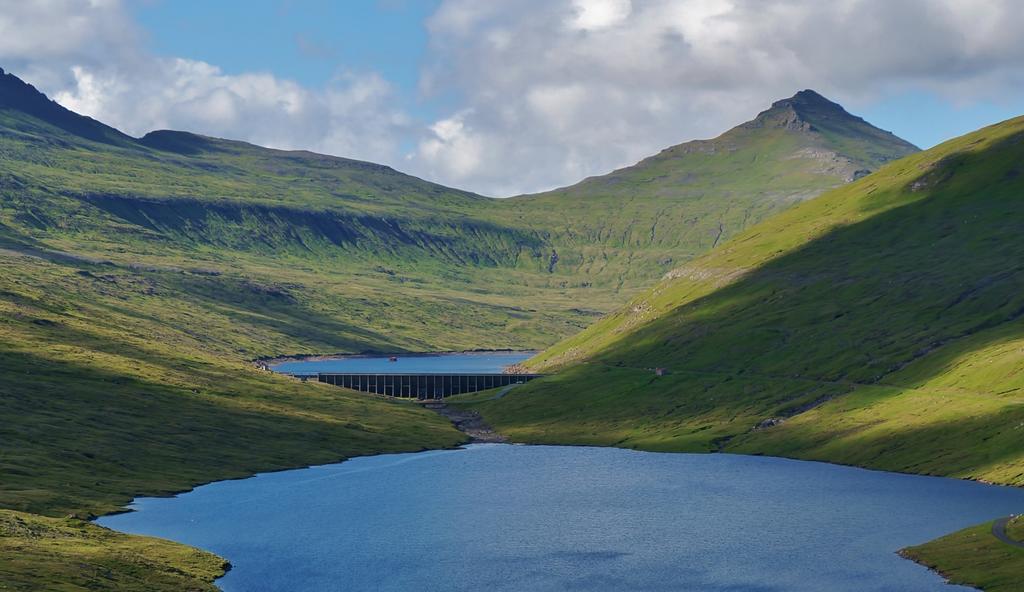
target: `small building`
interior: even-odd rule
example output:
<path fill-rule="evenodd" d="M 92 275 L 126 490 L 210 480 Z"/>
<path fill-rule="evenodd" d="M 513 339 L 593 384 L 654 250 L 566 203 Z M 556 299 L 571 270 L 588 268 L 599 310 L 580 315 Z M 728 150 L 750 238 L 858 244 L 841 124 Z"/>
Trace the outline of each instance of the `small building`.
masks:
<path fill-rule="evenodd" d="M 660 367 L 654 369 L 654 372 L 656 376 L 664 376 L 668 374 L 668 370 L 669 369 Z"/>

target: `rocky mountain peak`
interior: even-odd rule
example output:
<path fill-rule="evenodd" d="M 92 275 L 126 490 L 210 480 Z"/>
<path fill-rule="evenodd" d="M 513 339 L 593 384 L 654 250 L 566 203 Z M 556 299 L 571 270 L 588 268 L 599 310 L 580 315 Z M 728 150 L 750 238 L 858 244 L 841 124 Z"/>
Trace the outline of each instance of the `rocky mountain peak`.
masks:
<path fill-rule="evenodd" d="M 859 125 L 867 125 L 862 119 L 849 113 L 840 105 L 809 89 L 805 89 L 788 98 L 775 101 L 768 110 L 762 112 L 753 120 L 743 126 L 749 128 L 782 128 L 795 131 L 810 132 L 815 131 L 823 125 L 829 126 L 854 124 Z"/>

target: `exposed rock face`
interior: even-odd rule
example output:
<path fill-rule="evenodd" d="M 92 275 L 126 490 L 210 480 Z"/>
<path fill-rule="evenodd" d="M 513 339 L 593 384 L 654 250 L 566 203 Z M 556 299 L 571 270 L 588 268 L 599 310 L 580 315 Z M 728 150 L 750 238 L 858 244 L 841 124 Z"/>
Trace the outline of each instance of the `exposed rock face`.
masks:
<path fill-rule="evenodd" d="M 754 428 L 754 430 L 762 430 L 771 428 L 780 425 L 786 421 L 786 419 L 781 417 L 772 417 L 764 420 L 758 423 Z"/>
<path fill-rule="evenodd" d="M 802 118 L 796 110 L 789 106 L 780 109 L 780 112 L 774 122 L 775 126 L 794 131 L 798 131 L 809 132 L 814 130 L 813 126 L 808 122 Z"/>
<path fill-rule="evenodd" d="M 822 148 L 808 147 L 797 151 L 790 157 L 815 161 L 818 165 L 815 172 L 834 176 L 847 183 L 872 173 L 871 169 L 865 169 L 849 158 L 841 155 L 834 151 Z"/>

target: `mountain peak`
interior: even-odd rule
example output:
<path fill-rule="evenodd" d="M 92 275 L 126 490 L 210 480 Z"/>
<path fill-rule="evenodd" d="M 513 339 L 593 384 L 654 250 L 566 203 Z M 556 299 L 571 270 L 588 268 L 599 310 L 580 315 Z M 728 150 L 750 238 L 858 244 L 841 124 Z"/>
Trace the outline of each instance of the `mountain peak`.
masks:
<path fill-rule="evenodd" d="M 847 120 L 853 122 L 864 122 L 861 118 L 851 115 L 840 105 L 809 89 L 805 89 L 788 98 L 775 101 L 768 110 L 761 112 L 751 123 L 753 127 L 784 127 L 790 129 L 802 131 L 814 131 L 817 124 L 826 119 L 837 120 Z"/>
<path fill-rule="evenodd" d="M 802 117 L 827 116 L 844 117 L 862 121 L 859 117 L 854 116 L 848 112 L 839 104 L 830 100 L 813 90 L 805 88 L 789 98 L 776 101 L 766 113 L 774 111 L 791 111 Z"/>
<path fill-rule="evenodd" d="M 762 112 L 753 120 L 740 126 L 739 129 L 780 128 L 798 132 L 809 133 L 828 132 L 865 137 L 882 138 L 887 143 L 895 143 L 901 145 L 901 150 L 915 151 L 916 147 L 884 131 L 874 127 L 861 118 L 850 113 L 839 104 L 830 100 L 813 90 L 806 89 L 798 92 L 791 97 L 775 101 L 770 108 Z"/>
<path fill-rule="evenodd" d="M 805 89 L 798 92 L 788 99 L 778 102 L 788 102 L 792 104 L 803 105 L 810 105 L 829 106 L 846 111 L 837 103 L 831 101 L 822 95 L 811 89 Z"/>

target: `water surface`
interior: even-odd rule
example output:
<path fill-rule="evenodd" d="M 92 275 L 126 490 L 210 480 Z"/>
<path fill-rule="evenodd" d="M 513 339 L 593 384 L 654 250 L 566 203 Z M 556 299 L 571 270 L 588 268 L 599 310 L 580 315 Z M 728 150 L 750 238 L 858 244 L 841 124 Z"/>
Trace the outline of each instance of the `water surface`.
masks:
<path fill-rule="evenodd" d="M 218 583 L 227 591 L 446 591 L 511 590 L 780 592 L 807 591 L 954 591 L 925 568 L 896 556 L 894 551 L 991 518 L 1024 510 L 1024 490 L 946 479 L 895 474 L 824 464 L 763 457 L 645 453 L 607 448 L 476 445 L 464 449 L 360 458 L 340 464 L 260 475 L 251 479 L 214 483 L 174 498 L 140 498 L 132 506 L 137 512 L 101 518 L 100 524 L 123 531 L 164 537 L 208 549 L 229 559 L 235 568 Z"/>
<path fill-rule="evenodd" d="M 440 373 L 467 374 L 501 373 L 506 366 L 521 362 L 532 356 L 536 352 L 467 352 L 444 354 L 396 354 L 397 361 L 390 361 L 390 356 L 348 356 L 330 359 L 293 361 L 271 365 L 271 369 L 278 372 L 299 373 L 413 373 L 417 374 Z"/>

